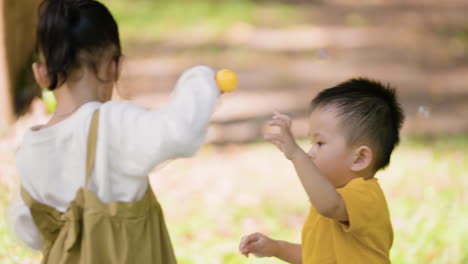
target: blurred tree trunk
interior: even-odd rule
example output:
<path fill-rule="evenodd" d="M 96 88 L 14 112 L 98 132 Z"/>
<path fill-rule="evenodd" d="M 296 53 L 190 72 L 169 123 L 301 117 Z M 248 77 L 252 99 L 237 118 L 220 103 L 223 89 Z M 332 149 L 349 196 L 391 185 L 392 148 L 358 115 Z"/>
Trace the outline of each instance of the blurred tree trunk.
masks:
<path fill-rule="evenodd" d="M 5 125 L 10 123 L 19 115 L 23 113 L 28 107 L 33 98 L 38 95 L 40 91 L 34 83 L 31 68 L 32 57 L 35 43 L 35 37 L 37 18 L 37 10 L 40 0 L 0 0 L 0 12 L 1 16 L 0 21 L 0 125 Z"/>
<path fill-rule="evenodd" d="M 9 123 L 11 122 L 13 116 L 12 101 L 11 93 L 10 88 L 11 87 L 10 82 L 9 73 L 7 65 L 6 52 L 5 20 L 5 10 L 4 12 L 5 6 L 4 0 L 0 0 L 0 14 L 2 14 L 0 21 L 0 41 L 1 39 L 0 48 L 0 116 L 0 129 L 5 127 Z"/>

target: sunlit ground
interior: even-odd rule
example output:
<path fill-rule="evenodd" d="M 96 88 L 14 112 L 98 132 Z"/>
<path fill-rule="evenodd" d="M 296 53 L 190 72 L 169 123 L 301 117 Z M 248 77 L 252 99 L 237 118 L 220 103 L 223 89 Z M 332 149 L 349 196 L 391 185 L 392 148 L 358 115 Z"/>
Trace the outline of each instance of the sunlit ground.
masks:
<path fill-rule="evenodd" d="M 274 259 L 245 258 L 237 252 L 238 242 L 243 235 L 258 231 L 278 239 L 299 242 L 301 227 L 308 211 L 308 202 L 291 165 L 274 147 L 264 143 L 218 147 L 207 145 L 193 158 L 175 161 L 151 176 L 155 191 L 165 210 L 166 218 L 178 259 L 180 264 L 257 263 L 282 263 Z M 404 81 L 404 87 L 415 88 L 405 82 L 412 80 L 424 88 L 438 88 L 441 93 L 426 89 L 421 94 L 443 99 L 444 95 L 453 93 L 452 99 L 460 100 L 462 117 L 466 108 L 462 92 L 456 94 L 444 80 L 456 80 L 453 76 L 441 78 L 432 72 L 416 71 L 424 65 L 450 72 L 459 72 L 459 76 L 465 77 L 463 70 L 455 70 L 452 64 L 460 65 L 468 48 L 466 26 L 439 28 L 432 24 L 418 26 L 419 11 L 412 8 L 413 20 L 407 20 L 403 9 L 393 9 L 393 14 L 368 17 L 345 6 L 332 16 L 322 10 L 333 11 L 340 6 L 314 10 L 304 9 L 300 6 L 260 1 L 235 0 L 227 1 L 190 1 L 190 8 L 181 10 L 184 1 L 116 0 L 105 0 L 118 21 L 125 49 L 137 41 L 137 48 L 149 42 L 151 46 L 140 50 L 141 57 L 157 43 L 164 47 L 197 46 L 195 39 L 222 45 L 225 39 L 245 44 L 241 37 L 253 27 L 279 30 L 296 25 L 320 26 L 324 18 L 327 31 L 336 21 L 337 27 L 366 29 L 375 26 L 390 26 L 392 33 L 398 20 L 408 24 L 393 33 L 408 32 L 402 35 L 407 42 L 392 39 L 390 45 L 377 46 L 373 53 L 365 48 L 350 49 L 345 45 L 338 60 L 344 62 L 354 61 L 352 55 L 359 56 L 359 70 L 366 69 L 362 62 L 369 58 L 371 68 L 384 69 L 382 76 Z M 463 136 L 424 138 L 406 136 L 393 155 L 390 168 L 378 174 L 390 207 L 395 239 L 391 253 L 392 263 L 468 263 L 468 193 L 463 191 L 468 189 L 468 133 Z M 18 141 L 10 138 L 0 138 L 0 214 L 4 214 L 13 190 L 18 187 L 14 165 L 14 152 Z M 3 217 L 0 217 L 0 263 L 40 263 L 40 254 L 29 251 L 16 242 L 9 232 Z M 440 116 L 462 122 L 451 109 L 451 100 L 439 104 L 444 111 L 434 112 L 429 121 L 432 130 L 445 132 L 451 128 L 443 123 L 434 126 L 434 116 Z M 334 79 L 333 83 L 344 75 L 339 75 L 340 71 L 348 72 L 353 64 L 337 64 L 343 67 L 329 67 L 334 70 L 328 75 L 318 71 L 311 77 L 314 81 Z M 200 49 L 192 50 L 186 48 L 169 52 L 167 62 L 158 58 L 165 69 L 180 54 L 193 53 L 206 59 L 208 51 L 200 55 Z M 264 63 L 264 59 L 251 59 L 251 53 L 235 50 L 235 58 Z M 436 25 L 456 17 L 450 13 L 441 13 L 441 21 L 434 19 Z M 428 40 L 421 34 L 421 28 L 435 31 Z M 315 51 L 311 48 L 302 52 L 299 57 L 310 63 L 310 57 L 305 57 L 304 53 Z M 385 38 L 372 35 L 369 40 L 384 39 L 383 45 L 389 43 L 384 31 Z M 403 49 L 394 54 L 386 46 L 396 46 Z M 433 40 L 435 33 L 442 34 L 442 44 Z M 273 61 L 282 65 L 295 65 L 288 61 Z M 409 118 L 406 125 L 419 126 Z M 264 68 L 254 66 L 256 75 Z M 384 25 L 372 25 L 381 18 Z M 268 79 L 277 74 L 273 70 L 271 75 L 262 76 Z M 438 81 L 434 84 L 430 81 L 425 82 L 432 77 Z M 158 77 L 166 77 L 167 72 L 159 73 Z M 244 47 L 256 46 L 249 42 Z M 298 60 L 299 65 L 310 65 Z M 329 45 L 345 44 L 340 41 Z M 366 1 L 373 5 L 379 1 Z M 332 31 L 336 34 L 349 31 Z M 395 62 L 395 68 L 387 66 Z M 417 101 L 413 108 L 419 107 Z"/>
<path fill-rule="evenodd" d="M 283 263 L 274 259 L 245 258 L 237 252 L 238 242 L 242 236 L 251 232 L 259 231 L 278 239 L 299 242 L 301 226 L 306 216 L 308 202 L 290 163 L 273 147 L 264 142 L 243 146 L 233 146 L 220 148 L 207 145 L 194 158 L 175 161 L 152 175 L 152 181 L 158 197 L 164 208 L 168 225 L 179 262 L 183 264 L 230 263 Z M 394 152 L 390 168 L 378 174 L 389 203 L 395 235 L 391 256 L 393 263 L 468 263 L 468 196 L 465 191 L 468 187 L 468 136 L 455 137 L 419 138 L 404 138 L 400 147 Z M 0 222 L 0 263 L 39 263 L 40 256 L 23 248 L 8 234 L 3 218 Z M 3 176 L 14 177 L 13 158 L 7 143 L 2 140 L 1 167 Z M 12 188 L 3 183 L 0 187 L 0 209 L 3 215 Z"/>

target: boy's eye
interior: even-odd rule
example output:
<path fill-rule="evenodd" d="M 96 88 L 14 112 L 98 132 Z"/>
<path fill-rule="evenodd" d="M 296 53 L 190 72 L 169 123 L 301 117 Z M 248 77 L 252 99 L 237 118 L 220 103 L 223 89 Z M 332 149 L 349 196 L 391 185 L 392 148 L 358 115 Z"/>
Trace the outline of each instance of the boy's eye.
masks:
<path fill-rule="evenodd" d="M 317 145 L 320 147 L 323 146 L 324 143 L 319 141 L 318 143 L 317 141 Z"/>

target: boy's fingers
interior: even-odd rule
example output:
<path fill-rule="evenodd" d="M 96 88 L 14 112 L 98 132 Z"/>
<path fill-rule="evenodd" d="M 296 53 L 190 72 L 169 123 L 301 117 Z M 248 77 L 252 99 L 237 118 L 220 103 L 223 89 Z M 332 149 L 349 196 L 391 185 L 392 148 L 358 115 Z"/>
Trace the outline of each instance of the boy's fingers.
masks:
<path fill-rule="evenodd" d="M 281 128 L 283 128 L 283 129 L 288 127 L 287 122 L 283 120 L 276 119 L 274 120 L 268 121 L 268 125 L 271 126 L 277 126 Z"/>
<path fill-rule="evenodd" d="M 283 148 L 282 143 L 276 140 L 272 140 L 271 142 L 275 145 L 276 145 L 276 147 L 280 149 L 282 152 L 283 150 Z"/>
<path fill-rule="evenodd" d="M 239 251 L 244 254 L 246 253 L 245 250 L 246 244 L 246 240 L 247 236 L 244 236 L 241 240 L 240 244 L 239 245 Z"/>
<path fill-rule="evenodd" d="M 264 137 L 265 140 L 277 140 L 281 139 L 282 135 L 280 134 L 265 134 Z"/>
<path fill-rule="evenodd" d="M 273 111 L 274 115 L 280 115 L 283 113 L 279 112 L 281 111 L 275 110 Z"/>
<path fill-rule="evenodd" d="M 244 242 L 246 237 L 244 237 L 246 236 L 242 237 L 240 242 L 239 245 L 239 250 L 242 254 L 243 250 L 243 249 L 245 242 Z"/>
<path fill-rule="evenodd" d="M 268 121 L 267 124 L 271 125 L 276 124 L 282 122 L 281 120 L 277 119 L 272 119 Z"/>
<path fill-rule="evenodd" d="M 253 242 L 248 245 L 248 250 L 247 248 L 248 253 L 246 254 L 250 254 L 251 253 L 257 256 L 261 256 L 262 254 L 261 255 L 262 248 L 262 244 L 257 241 Z"/>
<path fill-rule="evenodd" d="M 273 123 L 277 122 L 281 122 L 281 124 L 284 124 L 280 126 L 283 128 L 290 128 L 292 123 L 291 119 L 289 117 L 285 116 L 274 116 L 270 122 L 274 122 Z"/>
<path fill-rule="evenodd" d="M 285 152 L 285 148 L 283 143 L 279 141 L 276 141 L 272 142 L 280 151 L 284 153 Z"/>
<path fill-rule="evenodd" d="M 240 251 L 244 254 L 249 254 L 254 252 L 252 246 L 252 244 L 255 244 L 255 242 L 250 242 L 252 243 L 247 244 L 244 246 L 242 251 Z"/>
<path fill-rule="evenodd" d="M 267 141 L 272 143 L 273 144 L 282 151 L 284 150 L 282 141 L 279 139 L 274 138 L 268 139 L 270 138 L 265 138 Z"/>
<path fill-rule="evenodd" d="M 279 119 L 277 120 L 281 120 L 283 123 L 284 121 L 285 127 L 289 128 L 291 125 L 291 120 L 283 119 Z"/>
<path fill-rule="evenodd" d="M 285 121 L 290 121 L 291 119 L 289 115 L 283 114 L 278 112 L 273 115 L 274 120 L 275 118 L 280 119 L 287 120 Z"/>
<path fill-rule="evenodd" d="M 282 134 L 291 135 L 292 135 L 290 127 L 291 126 L 287 124 L 283 121 L 277 120 L 271 120 L 273 121 L 269 121 L 268 124 L 270 126 L 276 126 L 280 128 Z"/>
<path fill-rule="evenodd" d="M 241 249 L 240 247 L 240 252 L 246 256 L 248 256 L 248 254 L 252 252 L 252 250 L 251 245 L 257 242 L 258 241 L 258 237 L 254 234 L 248 236 L 243 239 Z"/>
<path fill-rule="evenodd" d="M 252 234 L 247 236 L 242 239 L 243 241 L 244 246 L 248 246 L 247 245 L 258 240 L 258 238 L 256 234 Z"/>
<path fill-rule="evenodd" d="M 287 121 L 290 121 L 291 119 L 288 115 L 282 114 L 276 114 L 278 115 L 274 115 L 273 118 L 274 119 L 279 119 Z"/>
<path fill-rule="evenodd" d="M 241 241 L 239 247 L 240 250 L 244 248 L 245 248 L 245 247 L 252 239 L 253 234 L 251 234 L 246 236 L 245 236 L 241 238 Z"/>

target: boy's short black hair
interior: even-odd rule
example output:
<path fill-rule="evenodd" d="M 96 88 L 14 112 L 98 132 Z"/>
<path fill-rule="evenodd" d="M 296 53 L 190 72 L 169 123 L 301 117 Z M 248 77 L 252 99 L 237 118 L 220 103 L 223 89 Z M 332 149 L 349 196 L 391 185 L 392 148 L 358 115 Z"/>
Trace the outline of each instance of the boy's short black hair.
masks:
<path fill-rule="evenodd" d="M 352 145 L 357 143 L 364 142 L 369 144 L 374 153 L 374 168 L 376 171 L 386 167 L 389 163 L 391 154 L 394 148 L 399 143 L 399 131 L 402 126 L 404 119 L 404 115 L 402 109 L 397 100 L 395 93 L 395 89 L 389 85 L 384 85 L 377 81 L 364 78 L 355 78 L 342 83 L 334 87 L 321 91 L 312 101 L 310 107 L 310 112 L 318 108 L 331 106 L 337 109 L 340 118 L 348 140 L 348 144 Z"/>

